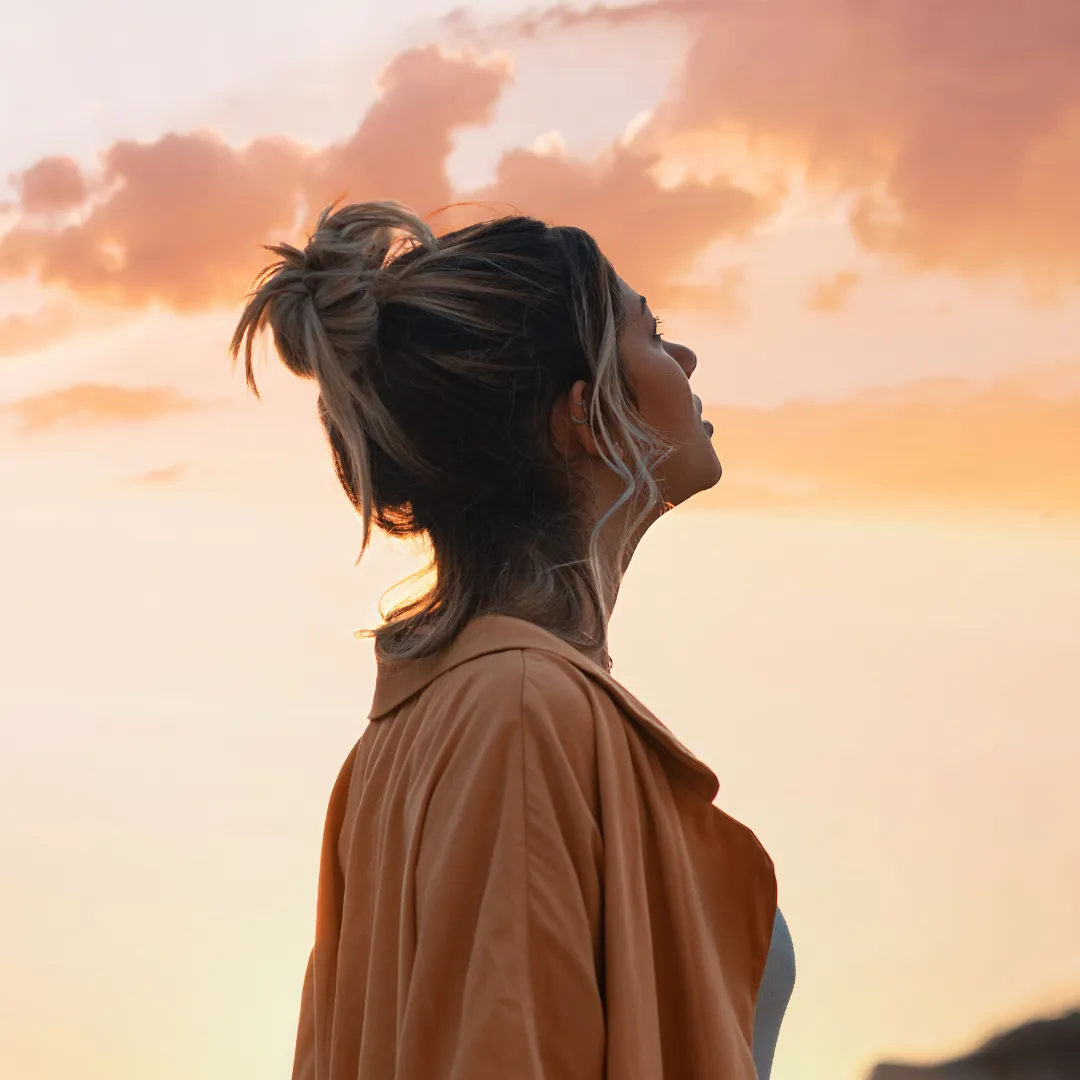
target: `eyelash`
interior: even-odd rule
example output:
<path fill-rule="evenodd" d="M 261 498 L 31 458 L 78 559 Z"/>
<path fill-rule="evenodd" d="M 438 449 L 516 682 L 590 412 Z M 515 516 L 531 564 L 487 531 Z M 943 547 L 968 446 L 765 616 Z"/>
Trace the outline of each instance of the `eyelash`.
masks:
<path fill-rule="evenodd" d="M 655 318 L 654 321 L 654 340 L 659 340 L 662 336 L 659 331 L 660 328 L 663 324 L 662 320 Z"/>

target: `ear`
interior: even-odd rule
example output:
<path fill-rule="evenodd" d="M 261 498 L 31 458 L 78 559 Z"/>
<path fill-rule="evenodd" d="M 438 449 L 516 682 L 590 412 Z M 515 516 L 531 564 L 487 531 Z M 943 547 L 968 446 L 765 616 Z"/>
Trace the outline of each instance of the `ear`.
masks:
<path fill-rule="evenodd" d="M 599 457 L 600 453 L 590 425 L 579 422 L 588 418 L 587 407 L 589 402 L 590 384 L 583 380 L 577 380 L 567 393 L 560 395 L 553 405 L 550 421 L 552 434 L 557 444 L 571 457 L 585 456 Z"/>

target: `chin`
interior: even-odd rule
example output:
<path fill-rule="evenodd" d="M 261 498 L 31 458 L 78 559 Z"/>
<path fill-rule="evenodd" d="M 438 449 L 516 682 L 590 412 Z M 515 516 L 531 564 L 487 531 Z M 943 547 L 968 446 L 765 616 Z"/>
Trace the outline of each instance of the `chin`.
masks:
<path fill-rule="evenodd" d="M 710 441 L 708 448 L 708 459 L 702 469 L 702 482 L 695 492 L 704 491 L 714 487 L 721 479 L 723 472 L 723 467 Z"/>
<path fill-rule="evenodd" d="M 723 470 L 721 464 L 717 458 L 714 468 L 706 481 L 702 483 L 695 493 L 708 490 L 712 488 L 718 484 L 722 476 Z"/>
<path fill-rule="evenodd" d="M 680 471 L 679 483 L 670 483 L 675 477 L 669 477 L 668 490 L 665 496 L 672 506 L 677 506 L 699 493 L 711 489 L 720 481 L 722 474 L 722 466 L 710 443 L 699 464 L 692 470 Z"/>

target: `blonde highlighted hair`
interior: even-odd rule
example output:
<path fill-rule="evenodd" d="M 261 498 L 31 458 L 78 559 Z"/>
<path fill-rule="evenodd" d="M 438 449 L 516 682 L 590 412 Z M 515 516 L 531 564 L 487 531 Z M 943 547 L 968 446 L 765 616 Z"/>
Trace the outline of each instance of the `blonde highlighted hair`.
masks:
<path fill-rule="evenodd" d="M 384 612 L 384 624 L 370 631 L 380 658 L 391 660 L 427 655 L 446 647 L 470 619 L 484 613 L 507 613 L 534 622 L 581 648 L 606 646 L 608 616 L 600 555 L 601 529 L 621 507 L 630 509 L 614 558 L 621 568 L 642 524 L 663 503 L 654 471 L 673 448 L 642 420 L 617 349 L 624 313 L 617 275 L 589 233 L 519 215 L 502 217 L 437 236 L 428 224 L 399 202 L 376 201 L 324 209 L 304 250 L 283 243 L 268 248 L 279 258 L 259 274 L 232 339 L 233 362 L 244 352 L 247 384 L 257 397 L 251 348 L 260 331 L 269 326 L 282 361 L 291 371 L 318 384 L 318 406 L 338 477 L 362 520 L 361 558 L 369 544 L 372 524 L 394 537 L 423 537 L 429 542 L 436 576 L 431 591 Z M 624 482 L 621 495 L 596 523 L 588 520 L 580 490 L 553 442 L 549 421 L 554 402 L 581 378 L 590 384 L 587 418 L 604 461 Z"/>

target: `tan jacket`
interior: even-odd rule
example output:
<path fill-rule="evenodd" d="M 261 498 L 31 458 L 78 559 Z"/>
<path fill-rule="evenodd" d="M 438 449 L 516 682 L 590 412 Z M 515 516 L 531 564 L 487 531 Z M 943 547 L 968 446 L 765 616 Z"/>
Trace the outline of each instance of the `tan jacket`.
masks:
<path fill-rule="evenodd" d="M 488 615 L 470 621 L 452 646 L 436 657 L 379 665 L 369 725 L 347 759 L 330 798 L 322 851 L 315 940 L 304 983 L 293 1078 L 306 1080 L 754 1080 L 752 1044 L 755 1001 L 768 950 L 778 894 L 772 861 L 751 831 L 711 804 L 718 787 L 717 777 L 609 674 L 548 631 L 510 616 Z"/>

